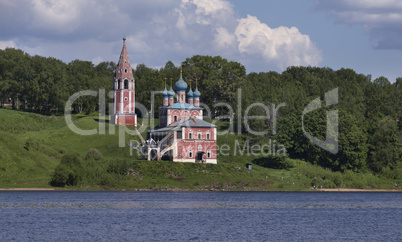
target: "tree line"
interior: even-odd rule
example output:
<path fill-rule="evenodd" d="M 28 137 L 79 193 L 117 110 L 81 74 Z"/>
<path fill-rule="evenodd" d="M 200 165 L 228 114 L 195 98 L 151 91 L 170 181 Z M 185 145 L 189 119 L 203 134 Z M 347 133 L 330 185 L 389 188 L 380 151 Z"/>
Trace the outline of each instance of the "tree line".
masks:
<path fill-rule="evenodd" d="M 256 131 L 273 130 L 273 117 L 266 114 L 266 110 L 259 105 L 248 110 L 248 115 L 267 116 L 267 119 L 256 119 L 249 121 L 246 126 L 242 121 L 243 139 L 262 144 L 274 139 L 285 146 L 290 157 L 304 159 L 312 163 L 338 171 L 351 170 L 357 171 L 366 170 L 383 173 L 392 177 L 402 174 L 402 91 L 402 78 L 397 78 L 392 84 L 386 77 L 380 77 L 373 80 L 370 75 L 359 74 L 350 69 L 333 70 L 327 67 L 289 67 L 281 73 L 275 72 L 246 73 L 245 67 L 237 62 L 227 60 L 219 56 L 212 57 L 196 55 L 183 61 L 183 77 L 186 81 L 193 80 L 191 85 L 194 91 L 196 82 L 202 94 L 201 101 L 211 109 L 210 116 L 218 119 L 230 113 L 228 109 L 218 103 L 225 103 L 233 108 L 232 121 L 237 121 L 238 106 L 243 116 L 249 104 L 260 103 L 271 109 L 281 103 L 287 104 L 278 110 L 275 131 L 262 136 L 257 136 L 247 133 L 246 128 Z M 60 115 L 64 110 L 64 106 L 69 97 L 76 91 L 105 89 L 107 93 L 112 90 L 112 84 L 116 63 L 112 62 L 102 62 L 96 65 L 88 61 L 74 60 L 67 64 L 52 57 L 31 56 L 20 50 L 9 48 L 0 51 L 0 95 L 1 107 L 11 97 L 12 107 L 48 115 Z M 155 69 L 139 63 L 133 70 L 136 82 L 136 101 L 151 110 L 151 93 L 176 83 L 180 74 L 180 69 L 169 60 L 163 68 Z M 322 102 L 322 108 L 307 114 L 304 123 L 306 132 L 325 141 L 327 111 L 338 109 L 339 119 L 339 153 L 332 154 L 318 147 L 306 138 L 302 131 L 301 120 L 303 110 L 310 102 L 319 97 Z M 97 97 L 82 97 L 75 102 L 73 108 L 75 113 L 89 113 L 97 111 L 99 103 Z M 339 91 L 338 104 L 331 107 L 325 107 L 325 93 L 337 87 Z M 158 116 L 157 106 L 162 103 L 162 95 L 156 95 L 155 99 L 154 116 Z M 234 125 L 232 132 L 237 132 L 237 126 Z M 241 88 L 241 104 L 238 97 Z M 113 102 L 109 96 L 108 102 Z"/>

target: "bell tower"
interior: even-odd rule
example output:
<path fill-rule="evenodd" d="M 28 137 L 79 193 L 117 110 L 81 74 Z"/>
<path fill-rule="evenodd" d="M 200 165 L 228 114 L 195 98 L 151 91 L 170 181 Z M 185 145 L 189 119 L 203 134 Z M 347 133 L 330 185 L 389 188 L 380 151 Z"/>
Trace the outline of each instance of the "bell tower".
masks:
<path fill-rule="evenodd" d="M 137 126 L 137 117 L 135 113 L 135 81 L 133 76 L 132 69 L 130 63 L 126 46 L 126 39 L 124 36 L 123 41 L 123 46 L 117 66 L 115 73 L 113 84 L 113 107 L 112 114 L 110 120 L 111 123 L 116 125 Z"/>

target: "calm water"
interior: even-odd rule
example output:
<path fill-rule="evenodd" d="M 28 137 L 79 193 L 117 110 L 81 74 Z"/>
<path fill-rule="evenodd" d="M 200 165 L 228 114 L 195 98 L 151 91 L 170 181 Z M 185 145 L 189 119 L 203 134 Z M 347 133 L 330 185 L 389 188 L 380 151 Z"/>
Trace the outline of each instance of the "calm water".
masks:
<path fill-rule="evenodd" d="M 0 240 L 37 241 L 77 240 L 81 241 L 94 240 L 133 240 L 137 241 L 150 240 L 233 240 L 237 241 L 264 240 L 376 240 L 385 241 L 402 240 L 402 193 L 365 193 L 283 192 L 26 192 L 9 191 L 0 193 Z"/>

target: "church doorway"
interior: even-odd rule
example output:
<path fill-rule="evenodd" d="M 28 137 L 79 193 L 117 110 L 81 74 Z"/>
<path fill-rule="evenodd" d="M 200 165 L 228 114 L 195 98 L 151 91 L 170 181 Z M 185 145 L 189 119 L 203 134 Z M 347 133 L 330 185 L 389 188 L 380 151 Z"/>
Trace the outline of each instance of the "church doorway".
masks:
<path fill-rule="evenodd" d="M 154 161 L 158 160 L 158 153 L 156 149 L 152 149 L 150 152 L 150 160 Z"/>
<path fill-rule="evenodd" d="M 199 161 L 203 161 L 204 160 L 204 156 L 205 152 L 197 152 L 196 156 L 196 160 Z"/>

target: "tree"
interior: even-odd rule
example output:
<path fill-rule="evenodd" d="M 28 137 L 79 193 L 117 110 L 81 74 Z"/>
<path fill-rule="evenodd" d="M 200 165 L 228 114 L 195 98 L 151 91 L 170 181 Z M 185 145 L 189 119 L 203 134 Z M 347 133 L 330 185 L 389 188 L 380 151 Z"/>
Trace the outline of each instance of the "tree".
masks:
<path fill-rule="evenodd" d="M 370 138 L 369 143 L 369 167 L 374 171 L 381 171 L 388 167 L 395 170 L 402 161 L 402 152 L 401 147 L 399 141 L 397 137 L 397 127 L 395 119 L 388 116 L 386 116 L 379 121 L 377 125 L 378 126 L 375 132 Z"/>
<path fill-rule="evenodd" d="M 357 124 L 357 122 L 352 115 L 341 109 L 338 112 L 339 129 L 337 143 L 338 141 L 338 153 L 333 154 L 319 147 L 305 137 L 301 129 L 301 116 L 294 115 L 290 118 L 283 118 L 279 123 L 279 141 L 284 144 L 290 156 L 294 158 L 302 158 L 309 162 L 333 169 L 337 171 L 352 170 L 357 171 L 366 168 L 367 148 L 366 144 L 367 138 L 363 131 Z M 311 113 L 305 117 L 304 124 L 305 130 L 311 135 L 321 140 L 326 140 L 326 121 L 326 109 L 311 112 Z"/>
<path fill-rule="evenodd" d="M 212 57 L 210 56 L 204 56 L 196 55 L 191 58 L 187 58 L 184 67 L 184 75 L 186 80 L 192 79 L 193 80 L 198 79 L 198 88 L 202 93 L 206 93 L 202 97 L 202 102 L 211 108 L 217 103 L 223 102 L 228 104 L 232 107 L 236 107 L 237 90 L 245 86 L 247 78 L 246 74 L 245 67 L 239 63 L 227 60 L 219 56 Z M 218 109 L 216 114 L 214 111 L 214 115 L 218 116 L 222 114 Z M 228 112 L 224 110 L 225 114 Z"/>
<path fill-rule="evenodd" d="M 53 186 L 58 186 L 63 187 L 67 185 L 68 186 L 73 186 L 77 185 L 80 180 L 82 180 L 83 176 L 82 159 L 77 155 L 76 154 L 72 155 L 68 154 L 63 156 L 60 163 L 56 168 L 51 180 L 50 183 Z"/>

